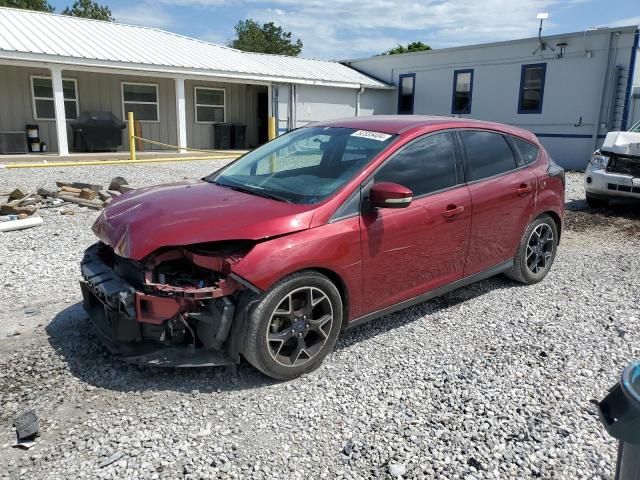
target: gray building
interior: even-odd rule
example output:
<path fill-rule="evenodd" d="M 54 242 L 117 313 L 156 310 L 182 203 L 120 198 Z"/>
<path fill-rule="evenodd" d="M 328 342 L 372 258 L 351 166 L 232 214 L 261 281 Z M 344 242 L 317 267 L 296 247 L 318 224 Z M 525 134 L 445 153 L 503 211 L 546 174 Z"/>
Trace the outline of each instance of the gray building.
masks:
<path fill-rule="evenodd" d="M 398 90 L 388 95 L 386 113 L 407 113 L 458 116 L 495 121 L 522 127 L 536 133 L 554 158 L 566 168 L 584 169 L 592 152 L 599 146 L 608 131 L 624 129 L 640 119 L 640 62 L 636 61 L 638 56 L 638 27 L 602 28 L 567 34 L 544 36 L 541 41 L 537 38 L 435 50 L 423 52 L 351 60 L 344 63 L 383 82 L 397 86 Z"/>
<path fill-rule="evenodd" d="M 74 140 L 69 123 L 83 112 L 110 112 L 122 120 L 130 110 L 139 122 L 143 138 L 172 145 L 183 151 L 187 148 L 209 149 L 214 147 L 214 125 L 220 123 L 239 123 L 247 126 L 247 148 L 267 141 L 267 117 L 276 117 L 280 132 L 291 129 L 300 123 L 336 117 L 378 114 L 393 87 L 337 62 L 248 53 L 156 29 L 0 7 L 0 137 L 24 139 L 26 125 L 36 124 L 48 150 L 64 155 L 73 150 Z"/>

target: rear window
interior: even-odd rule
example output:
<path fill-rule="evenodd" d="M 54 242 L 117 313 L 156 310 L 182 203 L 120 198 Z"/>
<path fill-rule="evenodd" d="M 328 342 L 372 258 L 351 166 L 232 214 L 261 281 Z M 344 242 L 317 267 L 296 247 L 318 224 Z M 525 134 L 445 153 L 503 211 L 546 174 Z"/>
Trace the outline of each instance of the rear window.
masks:
<path fill-rule="evenodd" d="M 501 134 L 482 131 L 466 130 L 460 132 L 463 142 L 470 169 L 469 176 L 471 181 L 486 178 L 503 173 L 507 172 L 516 168 L 516 160 L 512 150 L 507 141 Z"/>
<path fill-rule="evenodd" d="M 530 143 L 520 139 L 512 137 L 514 143 L 520 154 L 520 158 L 518 160 L 518 166 L 523 166 L 528 165 L 536 161 L 538 156 L 539 150 L 536 146 Z"/>

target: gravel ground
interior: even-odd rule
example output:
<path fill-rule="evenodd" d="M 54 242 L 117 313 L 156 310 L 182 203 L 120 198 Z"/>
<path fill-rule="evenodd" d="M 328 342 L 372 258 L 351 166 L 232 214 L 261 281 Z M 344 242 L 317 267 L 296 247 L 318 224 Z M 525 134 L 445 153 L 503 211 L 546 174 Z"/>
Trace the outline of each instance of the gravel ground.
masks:
<path fill-rule="evenodd" d="M 97 213 L 77 211 L 75 216 L 61 216 L 53 210 L 43 211 L 45 226 L 0 235 L 0 311 L 0 478 L 390 478 L 493 479 L 516 478 L 614 478 L 615 443 L 600 426 L 592 399 L 601 399 L 629 360 L 640 357 L 640 320 L 638 312 L 640 259 L 639 207 L 620 203 L 596 212 L 585 207 L 580 174 L 569 174 L 567 226 L 553 270 L 543 283 L 525 288 L 500 276 L 345 332 L 322 368 L 312 374 L 286 384 L 270 381 L 245 364 L 233 369 L 214 368 L 195 370 L 141 368 L 111 359 L 92 333 L 79 302 L 78 265 L 83 249 L 95 241 L 89 228 Z M 198 162 L 132 167 L 115 171 L 115 167 L 2 172 L 0 191 L 15 186 L 35 187 L 59 180 L 103 182 L 118 174 L 139 185 L 201 176 L 217 167 L 212 163 Z M 28 407 L 35 407 L 41 419 L 41 438 L 29 452 L 10 447 L 15 439 L 12 420 Z"/>

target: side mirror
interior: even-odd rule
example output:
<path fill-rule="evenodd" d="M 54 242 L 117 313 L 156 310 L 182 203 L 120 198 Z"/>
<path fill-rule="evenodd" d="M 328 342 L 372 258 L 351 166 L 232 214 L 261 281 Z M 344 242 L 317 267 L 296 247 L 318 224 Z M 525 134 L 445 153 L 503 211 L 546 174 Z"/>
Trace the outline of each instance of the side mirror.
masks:
<path fill-rule="evenodd" d="M 375 183 L 371 188 L 369 193 L 370 197 L 371 206 L 379 208 L 404 208 L 410 205 L 413 198 L 413 193 L 410 189 L 398 184 L 387 182 L 382 182 L 378 183 Z"/>

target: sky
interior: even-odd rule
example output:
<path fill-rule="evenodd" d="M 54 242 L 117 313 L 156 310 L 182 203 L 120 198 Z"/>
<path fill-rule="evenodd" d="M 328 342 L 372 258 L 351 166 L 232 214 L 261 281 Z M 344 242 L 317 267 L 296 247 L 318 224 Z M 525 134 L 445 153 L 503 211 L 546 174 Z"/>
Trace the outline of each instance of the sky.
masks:
<path fill-rule="evenodd" d="M 538 22 L 535 15 L 540 12 L 549 12 L 549 19 L 544 22 L 543 34 L 572 32 L 600 26 L 640 25 L 640 7 L 636 0 L 426 0 L 419 1 L 401 0 L 139 0 L 98 0 L 99 4 L 108 4 L 117 22 L 155 27 L 220 44 L 225 44 L 234 37 L 233 27 L 239 19 L 253 18 L 261 23 L 272 21 L 303 41 L 303 57 L 325 59 L 344 59 L 365 57 L 377 54 L 401 43 L 420 40 L 434 48 L 440 48 L 537 36 Z M 49 0 L 58 13 L 74 0 Z"/>

